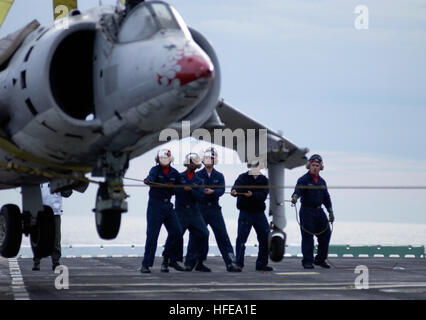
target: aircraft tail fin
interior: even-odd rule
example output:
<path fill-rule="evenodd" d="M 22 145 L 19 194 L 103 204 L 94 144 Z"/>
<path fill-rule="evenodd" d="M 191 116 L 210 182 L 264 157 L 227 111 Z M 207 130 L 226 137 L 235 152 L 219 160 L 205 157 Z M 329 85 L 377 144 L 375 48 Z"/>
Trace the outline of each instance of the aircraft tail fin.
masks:
<path fill-rule="evenodd" d="M 68 13 L 73 10 L 78 8 L 78 1 L 76 0 L 53 0 L 53 5 L 54 19 L 63 18 L 64 16 L 68 16 Z"/>
<path fill-rule="evenodd" d="M 0 28 L 3 23 L 14 1 L 15 0 L 0 0 Z"/>

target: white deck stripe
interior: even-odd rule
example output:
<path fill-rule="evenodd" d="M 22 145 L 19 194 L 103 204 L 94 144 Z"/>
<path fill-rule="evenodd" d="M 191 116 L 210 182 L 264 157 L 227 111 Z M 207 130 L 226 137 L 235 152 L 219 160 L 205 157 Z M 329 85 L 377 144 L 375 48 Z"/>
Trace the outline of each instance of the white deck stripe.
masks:
<path fill-rule="evenodd" d="M 109 290 L 77 291 L 73 291 L 73 295 L 87 295 L 110 294 L 116 295 L 117 294 L 135 294 L 158 293 L 200 293 L 223 292 L 229 292 L 266 291 L 329 291 L 333 290 L 340 291 L 355 291 L 361 289 L 357 289 L 353 286 L 344 286 L 335 285 L 325 286 L 313 286 L 308 284 L 300 287 L 295 287 L 283 285 L 279 287 L 265 287 L 259 288 L 260 287 L 243 288 L 222 288 L 218 287 L 214 288 L 199 288 L 195 287 L 187 288 L 177 288 L 142 290 L 119 290 L 115 291 Z M 369 289 L 407 288 L 425 288 L 425 286 L 420 284 L 413 283 L 411 284 L 400 284 L 378 285 L 370 286 Z"/>
<path fill-rule="evenodd" d="M 169 283 L 157 282 L 125 283 L 121 282 L 119 283 L 76 283 L 70 284 L 70 287 L 139 287 L 137 286 L 146 287 L 150 287 L 154 286 L 163 287 L 205 287 L 203 286 L 212 287 L 266 287 L 303 287 L 307 286 L 324 287 L 328 287 L 343 286 L 349 288 L 354 288 L 354 282 L 348 282 L 323 283 L 309 282 L 285 283 L 270 282 L 242 283 L 213 282 L 201 283 Z M 426 282 L 375 282 L 370 284 L 370 288 L 393 287 L 426 287 Z"/>
<path fill-rule="evenodd" d="M 9 272 L 12 279 L 12 290 L 14 297 L 15 300 L 30 300 L 29 295 L 26 289 L 25 285 L 18 262 L 16 258 L 10 258 L 9 260 L 8 258 L 9 266 Z"/>

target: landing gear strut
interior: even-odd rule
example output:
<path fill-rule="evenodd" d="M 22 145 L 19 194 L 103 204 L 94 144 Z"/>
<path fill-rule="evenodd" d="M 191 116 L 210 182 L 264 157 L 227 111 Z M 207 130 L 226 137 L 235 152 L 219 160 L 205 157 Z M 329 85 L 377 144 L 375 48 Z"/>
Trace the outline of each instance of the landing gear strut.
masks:
<path fill-rule="evenodd" d="M 107 240 L 114 239 L 118 234 L 121 222 L 121 214 L 127 211 L 127 203 L 125 200 L 127 197 L 122 187 L 124 175 L 128 167 L 129 159 L 128 154 L 112 152 L 107 152 L 104 156 L 99 159 L 97 165 L 93 171 L 92 175 L 96 177 L 105 177 L 105 182 L 100 184 L 97 194 L 96 201 L 96 206 L 94 210 L 95 214 L 95 219 L 97 231 L 100 237 Z"/>
<path fill-rule="evenodd" d="M 284 189 L 271 188 L 270 193 L 270 214 L 272 219 L 269 237 L 269 249 L 270 259 L 275 262 L 280 262 L 283 258 L 285 253 L 286 235 L 284 231 L 283 231 L 286 225 L 284 201 Z M 270 184 L 274 186 L 282 185 L 284 182 L 284 166 L 280 164 L 268 164 Z"/>

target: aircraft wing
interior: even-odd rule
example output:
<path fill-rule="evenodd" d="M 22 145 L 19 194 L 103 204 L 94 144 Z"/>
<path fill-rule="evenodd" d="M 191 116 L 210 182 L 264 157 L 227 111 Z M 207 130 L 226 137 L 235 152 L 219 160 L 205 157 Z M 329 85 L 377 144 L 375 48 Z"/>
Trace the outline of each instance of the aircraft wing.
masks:
<path fill-rule="evenodd" d="M 280 133 L 271 129 L 250 117 L 231 105 L 222 100 L 219 103 L 216 108 L 218 119 L 214 121 L 217 125 L 218 121 L 222 121 L 220 127 L 234 131 L 240 128 L 244 130 L 251 129 L 265 129 L 267 133 L 267 157 L 268 163 L 277 164 L 282 164 L 285 168 L 290 169 L 304 165 L 307 160 L 306 154 L 309 152 L 309 148 L 300 148 Z M 256 144 L 258 144 L 259 137 L 256 134 Z M 234 149 L 238 148 L 238 144 L 234 144 Z M 240 154 L 238 155 L 242 158 Z"/>

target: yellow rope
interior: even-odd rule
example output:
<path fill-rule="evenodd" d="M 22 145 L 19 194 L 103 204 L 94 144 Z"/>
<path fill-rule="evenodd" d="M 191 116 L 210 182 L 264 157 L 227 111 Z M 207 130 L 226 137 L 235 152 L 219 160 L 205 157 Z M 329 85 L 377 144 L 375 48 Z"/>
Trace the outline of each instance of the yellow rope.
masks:
<path fill-rule="evenodd" d="M 24 166 L 11 162 L 0 162 L 0 167 L 3 167 L 10 171 L 14 171 L 20 173 L 38 176 L 42 176 L 50 179 L 55 178 L 61 178 L 88 183 L 100 184 L 100 182 L 95 180 L 88 179 L 84 177 L 77 177 L 72 175 L 59 173 L 58 172 L 36 169 Z"/>
<path fill-rule="evenodd" d="M 22 150 L 15 145 L 11 142 L 3 138 L 0 138 L 0 149 L 5 151 L 19 159 L 24 160 L 35 163 L 40 164 L 47 167 L 65 170 L 82 172 L 86 173 L 92 171 L 92 167 L 86 166 L 88 167 L 82 166 L 74 166 L 64 165 L 56 163 L 43 159 L 42 159 Z"/>

